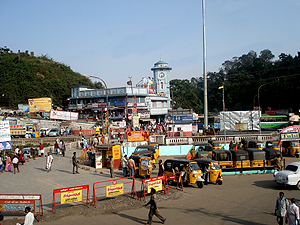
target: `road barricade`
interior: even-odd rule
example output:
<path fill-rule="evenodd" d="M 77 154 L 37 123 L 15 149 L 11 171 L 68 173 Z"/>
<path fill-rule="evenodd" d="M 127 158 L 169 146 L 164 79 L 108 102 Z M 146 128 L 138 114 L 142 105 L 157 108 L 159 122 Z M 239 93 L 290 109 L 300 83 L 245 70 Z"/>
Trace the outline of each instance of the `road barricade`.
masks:
<path fill-rule="evenodd" d="M 177 182 L 176 183 L 176 189 L 180 188 L 179 187 L 179 183 L 182 191 L 183 191 L 183 180 L 181 176 L 181 172 L 178 172 L 173 175 L 171 175 L 167 176 L 167 180 L 170 188 L 171 186 L 171 182 L 175 180 L 179 181 Z"/>
<path fill-rule="evenodd" d="M 151 188 L 153 188 L 157 191 L 164 191 L 164 194 L 166 194 L 166 190 L 168 190 L 168 196 L 169 194 L 169 189 L 166 175 L 164 175 L 160 176 L 151 178 L 143 179 L 142 181 L 140 199 L 141 199 L 143 194 L 144 198 L 145 203 L 146 201 L 146 194 L 151 192 Z"/>
<path fill-rule="evenodd" d="M 69 188 L 55 189 L 53 191 L 53 197 L 52 212 L 53 210 L 55 214 L 56 212 L 56 205 L 67 204 L 69 203 L 82 201 L 86 201 L 86 205 L 89 205 L 89 209 L 90 207 L 90 196 L 89 185 L 81 185 L 83 186 L 67 187 Z M 58 203 L 56 203 L 55 196 L 56 194 L 60 194 L 60 202 Z M 86 190 L 86 195 L 83 194 L 84 190 Z"/>
<path fill-rule="evenodd" d="M 97 199 L 99 199 L 121 195 L 130 193 L 131 197 L 135 197 L 137 199 L 135 180 L 134 176 L 130 177 L 127 177 L 108 180 L 93 183 L 93 199 L 94 205 L 97 209 Z"/>
<path fill-rule="evenodd" d="M 42 198 L 43 197 L 39 194 L 0 194 L 0 211 L 2 212 L 15 213 L 24 213 L 25 209 L 27 206 L 31 208 L 31 212 L 36 213 L 38 213 L 38 221 L 40 221 L 40 216 L 43 215 Z M 36 201 L 38 201 L 38 204 L 36 204 Z"/>

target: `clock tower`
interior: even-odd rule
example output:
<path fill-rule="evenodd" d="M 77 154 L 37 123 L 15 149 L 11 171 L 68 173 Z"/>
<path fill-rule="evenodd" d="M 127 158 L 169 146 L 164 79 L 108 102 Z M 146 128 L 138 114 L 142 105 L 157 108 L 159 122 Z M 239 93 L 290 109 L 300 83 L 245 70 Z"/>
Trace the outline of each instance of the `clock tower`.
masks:
<path fill-rule="evenodd" d="M 153 70 L 154 80 L 156 84 L 156 94 L 160 94 L 166 96 L 167 98 L 168 109 L 170 109 L 170 97 L 169 78 L 169 73 L 172 68 L 167 65 L 169 64 L 161 60 L 156 63 L 155 63 L 153 68 L 151 68 L 152 72 Z"/>

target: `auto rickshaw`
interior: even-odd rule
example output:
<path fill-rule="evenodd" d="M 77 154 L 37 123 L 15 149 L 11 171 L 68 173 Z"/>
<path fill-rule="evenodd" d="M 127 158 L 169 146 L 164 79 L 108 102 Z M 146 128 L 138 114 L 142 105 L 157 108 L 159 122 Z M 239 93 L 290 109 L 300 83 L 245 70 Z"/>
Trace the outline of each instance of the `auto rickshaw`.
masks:
<path fill-rule="evenodd" d="M 282 152 L 282 147 L 281 142 L 279 146 L 278 143 L 280 141 L 267 141 L 266 144 L 266 148 L 271 148 L 279 151 Z"/>
<path fill-rule="evenodd" d="M 193 160 L 196 161 L 199 167 L 204 174 L 205 179 L 205 183 L 212 183 L 222 185 L 223 180 L 222 175 L 222 170 L 218 162 L 214 160 L 208 159 L 197 159 Z M 207 172 L 205 171 L 209 170 L 209 172 Z M 209 173 L 210 174 L 205 174 L 205 173 Z"/>
<path fill-rule="evenodd" d="M 159 149 L 158 149 L 153 145 L 139 145 L 141 146 L 137 146 L 135 150 L 132 154 L 135 155 L 144 155 L 151 156 L 152 153 L 154 159 L 157 159 L 159 156 Z"/>
<path fill-rule="evenodd" d="M 132 156 L 135 163 L 135 176 L 139 177 L 143 177 L 150 178 L 150 176 L 152 173 L 152 162 L 151 157 L 140 155 L 134 155 Z"/>
<path fill-rule="evenodd" d="M 208 143 L 210 143 L 212 145 L 213 149 L 214 150 L 218 149 L 222 149 L 221 142 L 222 141 L 213 140 L 209 140 Z"/>
<path fill-rule="evenodd" d="M 266 166 L 265 161 L 265 152 L 256 148 L 248 148 L 247 150 L 249 154 L 250 164 L 251 167 L 262 167 Z"/>
<path fill-rule="evenodd" d="M 299 158 L 299 154 L 300 146 L 299 141 L 283 141 L 282 147 L 283 147 L 282 153 L 286 155 L 295 156 L 298 158 Z"/>
<path fill-rule="evenodd" d="M 231 153 L 229 150 L 219 149 L 217 150 L 213 150 L 212 159 L 218 161 L 221 167 L 222 168 L 233 167 L 233 163 Z"/>
<path fill-rule="evenodd" d="M 206 151 L 198 151 L 196 155 L 196 158 L 203 159 L 212 159 L 212 154 L 210 152 Z"/>
<path fill-rule="evenodd" d="M 156 150 L 157 157 L 156 158 L 160 157 L 159 156 L 159 146 L 158 142 L 149 142 L 150 147 L 151 146 L 154 146 Z"/>
<path fill-rule="evenodd" d="M 275 165 L 275 159 L 277 158 L 281 158 L 282 156 L 281 152 L 272 148 L 266 148 L 262 150 L 267 154 L 265 154 L 266 162 L 265 164 L 268 166 L 269 166 Z M 281 163 L 282 164 L 282 160 Z M 282 167 L 282 165 L 280 166 Z"/>
<path fill-rule="evenodd" d="M 243 145 L 244 150 L 247 150 L 249 148 L 254 148 L 255 147 L 255 143 L 253 139 L 245 138 L 246 139 L 242 139 L 241 141 Z"/>
<path fill-rule="evenodd" d="M 193 184 L 191 185 L 197 184 L 198 188 L 203 188 L 204 182 L 202 171 L 200 169 L 197 163 L 198 162 L 188 160 L 180 159 L 167 159 L 164 163 L 164 170 L 163 174 L 168 176 L 173 175 L 177 172 L 181 172 L 181 176 L 179 176 L 173 181 L 176 182 L 181 182 L 181 179 L 184 179 L 182 183 L 189 184 Z M 191 172 L 186 172 L 188 170 Z"/>
<path fill-rule="evenodd" d="M 198 144 L 194 144 L 191 149 L 192 152 L 194 149 L 195 153 L 196 154 L 198 153 L 196 152 L 203 151 L 207 151 L 211 153 L 212 153 L 213 149 L 212 144 L 208 143 L 196 143 Z"/>
<path fill-rule="evenodd" d="M 249 156 L 248 152 L 243 150 L 230 150 L 230 151 L 232 155 L 233 167 L 238 168 L 250 167 L 250 163 Z"/>

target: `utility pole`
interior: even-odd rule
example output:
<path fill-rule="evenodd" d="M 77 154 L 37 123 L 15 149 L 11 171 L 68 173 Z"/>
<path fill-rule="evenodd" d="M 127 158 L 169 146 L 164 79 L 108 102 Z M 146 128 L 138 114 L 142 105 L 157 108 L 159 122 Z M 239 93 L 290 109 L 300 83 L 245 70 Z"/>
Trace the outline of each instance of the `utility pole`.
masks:
<path fill-rule="evenodd" d="M 204 127 L 203 127 L 205 131 L 208 127 L 208 110 L 207 93 L 207 79 L 206 62 L 206 37 L 205 20 L 205 0 L 202 0 L 202 11 L 203 29 L 203 68 L 204 86 Z"/>

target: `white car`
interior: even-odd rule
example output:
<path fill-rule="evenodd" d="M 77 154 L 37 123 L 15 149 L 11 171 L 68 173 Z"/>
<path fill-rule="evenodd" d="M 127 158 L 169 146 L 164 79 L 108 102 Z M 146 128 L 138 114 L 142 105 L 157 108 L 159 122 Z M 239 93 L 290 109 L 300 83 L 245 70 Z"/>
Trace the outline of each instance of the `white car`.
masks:
<path fill-rule="evenodd" d="M 299 189 L 300 191 L 300 162 L 292 162 L 294 163 L 290 163 L 285 169 L 285 170 L 274 173 L 274 182 L 285 185 L 296 185 L 297 189 Z"/>

